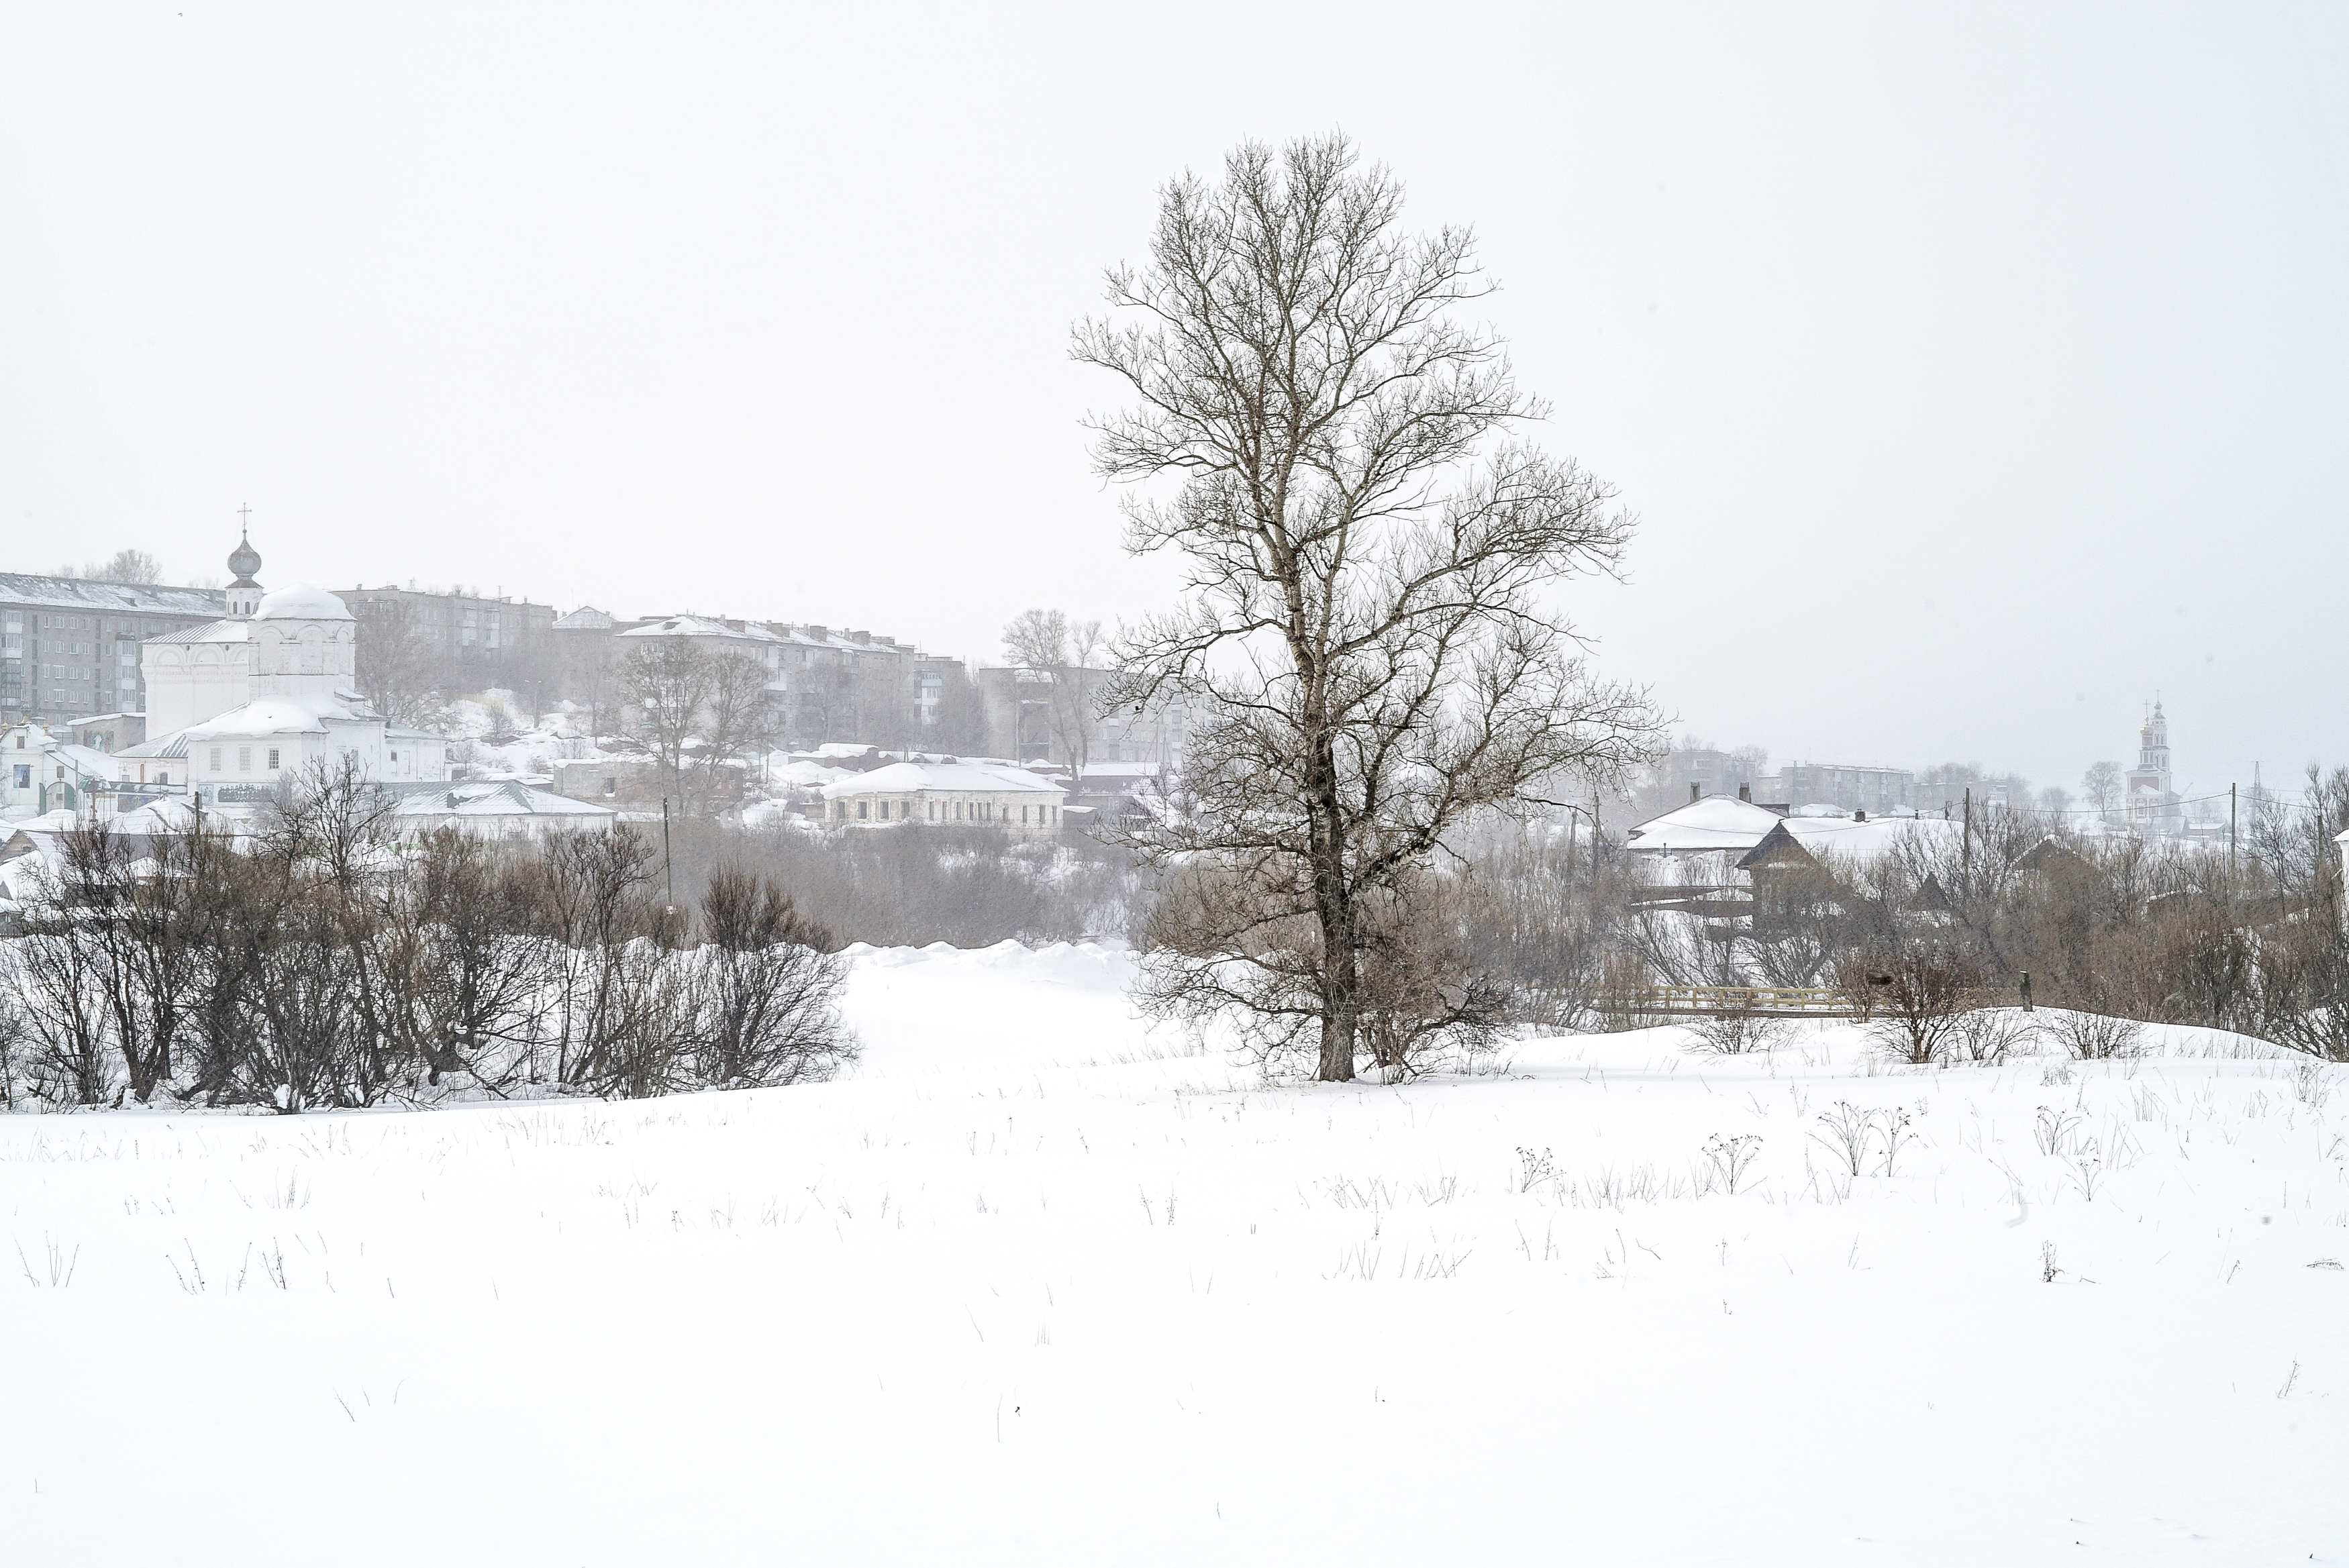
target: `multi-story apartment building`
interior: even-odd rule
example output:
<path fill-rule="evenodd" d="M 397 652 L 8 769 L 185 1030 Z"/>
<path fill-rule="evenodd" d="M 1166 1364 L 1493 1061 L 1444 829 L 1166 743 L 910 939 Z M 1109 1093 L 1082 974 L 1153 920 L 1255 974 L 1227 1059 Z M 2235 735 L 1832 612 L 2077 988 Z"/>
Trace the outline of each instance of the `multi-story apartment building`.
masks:
<path fill-rule="evenodd" d="M 94 715 L 142 713 L 147 704 L 139 648 L 146 638 L 202 625 L 223 615 L 226 603 L 222 590 L 126 583 L 20 573 L 0 573 L 0 721 L 65 721 Z"/>
<path fill-rule="evenodd" d="M 985 714 L 985 749 L 988 755 L 1073 767 L 1104 764 L 1152 764 L 1163 769 L 1178 767 L 1187 742 L 1187 712 L 1180 701 L 1171 701 L 1147 712 L 1099 713 L 1099 698 L 1114 672 L 1082 666 L 1049 669 L 999 666 L 982 668 L 975 676 Z"/>
<path fill-rule="evenodd" d="M 952 736 L 958 693 L 968 685 L 959 661 L 930 655 L 887 636 L 812 624 L 771 623 L 682 614 L 616 624 L 600 612 L 581 611 L 564 617 L 555 635 L 585 644 L 607 626 L 614 664 L 632 646 L 650 639 L 682 638 L 709 651 L 746 656 L 764 668 L 778 741 L 793 747 L 854 741 L 889 748 L 961 749 L 972 743 Z M 569 663 L 582 663 L 575 647 Z"/>
<path fill-rule="evenodd" d="M 1915 776 L 1910 770 L 1889 768 L 1793 762 L 1752 782 L 1754 800 L 1799 808 L 1808 804 L 1828 804 L 1844 810 L 1882 814 L 1915 806 Z"/>
<path fill-rule="evenodd" d="M 336 594 L 362 622 L 391 614 L 390 605 L 405 605 L 400 611 L 416 634 L 461 665 L 499 665 L 554 624 L 554 605 L 521 599 L 482 599 L 480 594 L 385 585 L 372 589 L 338 589 Z"/>

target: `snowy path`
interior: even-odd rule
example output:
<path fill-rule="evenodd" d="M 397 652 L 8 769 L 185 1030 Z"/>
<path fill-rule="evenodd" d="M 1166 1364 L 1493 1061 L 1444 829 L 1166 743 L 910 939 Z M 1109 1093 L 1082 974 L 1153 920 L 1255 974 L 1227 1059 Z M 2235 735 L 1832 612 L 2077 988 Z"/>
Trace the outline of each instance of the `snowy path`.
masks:
<path fill-rule="evenodd" d="M 0 1382 L 0 1561 L 32 1563 L 2276 1563 L 2349 1558 L 2349 1082 L 2175 1030 L 2162 1057 L 2094 1066 L 1872 1071 L 1848 1026 L 1817 1025 L 1768 1058 L 1692 1058 L 1671 1030 L 1526 1046 L 1509 1074 L 1392 1088 L 1260 1088 L 1243 1069 L 1147 1037 L 1121 996 L 1116 953 L 861 953 L 851 1007 L 871 1053 L 848 1082 L 750 1094 L 283 1120 L 179 1114 L 0 1118 L 0 1299 L 11 1357 Z M 1837 1176 L 1817 1119 L 1838 1102 L 1911 1119 L 1892 1175 Z M 1761 1139 L 1733 1197 L 1702 1150 L 1713 1137 Z"/>

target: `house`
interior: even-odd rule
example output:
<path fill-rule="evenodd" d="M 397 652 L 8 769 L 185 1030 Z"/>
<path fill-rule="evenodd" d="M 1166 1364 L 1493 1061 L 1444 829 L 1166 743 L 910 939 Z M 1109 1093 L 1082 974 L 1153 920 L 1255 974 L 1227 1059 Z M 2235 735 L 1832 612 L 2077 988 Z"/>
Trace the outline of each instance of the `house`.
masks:
<path fill-rule="evenodd" d="M 584 758 L 559 758 L 551 763 L 553 792 L 574 800 L 615 801 L 657 794 L 657 769 L 647 757 L 607 755 Z"/>
<path fill-rule="evenodd" d="M 616 808 L 573 799 L 515 780 L 385 785 L 395 799 L 393 815 L 398 832 L 405 837 L 449 827 L 479 837 L 537 841 L 557 832 L 609 831 L 621 818 Z"/>
<path fill-rule="evenodd" d="M 1845 861 L 1869 861 L 1913 833 L 1956 834 L 1959 825 L 1940 820 L 1906 816 L 1872 818 L 1865 810 L 1846 813 L 1826 806 L 1810 806 L 1788 812 L 1782 808 L 1759 806 L 1741 798 L 1712 795 L 1656 817 L 1629 830 L 1626 847 L 1636 852 L 1677 855 L 1713 852 L 1748 856 L 1769 841 L 1774 852 L 1754 861 L 1759 866 L 1782 859 L 1787 846 L 1815 861 L 1830 854 Z M 1726 870 L 1742 869 L 1742 861 L 1730 863 Z"/>
<path fill-rule="evenodd" d="M 92 810 L 91 787 L 113 779 L 116 769 L 105 753 L 58 737 L 39 722 L 26 722 L 0 733 L 0 813 L 19 817 L 62 810 L 73 811 Z"/>
<path fill-rule="evenodd" d="M 1626 847 L 1634 852 L 1676 854 L 1718 851 L 1744 853 L 1754 849 L 1784 819 L 1785 814 L 1738 797 L 1715 794 L 1693 799 L 1688 803 L 1630 829 Z"/>
<path fill-rule="evenodd" d="M 990 823 L 1030 837 L 1060 830 L 1066 790 L 1024 769 L 996 763 L 953 761 L 903 761 L 846 778 L 822 787 L 825 820 L 833 824 L 877 826 L 893 823 Z"/>

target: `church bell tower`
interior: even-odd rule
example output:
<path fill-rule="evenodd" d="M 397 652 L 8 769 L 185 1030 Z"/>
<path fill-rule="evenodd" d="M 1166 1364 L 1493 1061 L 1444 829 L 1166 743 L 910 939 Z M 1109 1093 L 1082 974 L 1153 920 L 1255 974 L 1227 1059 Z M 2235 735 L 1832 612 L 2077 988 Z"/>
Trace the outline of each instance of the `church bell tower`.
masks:
<path fill-rule="evenodd" d="M 249 543 L 249 528 L 241 524 L 241 542 L 226 562 L 234 577 L 226 591 L 227 617 L 236 619 L 249 619 L 254 614 L 264 592 L 254 574 L 261 568 L 262 559 Z M 240 518 L 249 520 L 249 506 L 240 509 Z"/>

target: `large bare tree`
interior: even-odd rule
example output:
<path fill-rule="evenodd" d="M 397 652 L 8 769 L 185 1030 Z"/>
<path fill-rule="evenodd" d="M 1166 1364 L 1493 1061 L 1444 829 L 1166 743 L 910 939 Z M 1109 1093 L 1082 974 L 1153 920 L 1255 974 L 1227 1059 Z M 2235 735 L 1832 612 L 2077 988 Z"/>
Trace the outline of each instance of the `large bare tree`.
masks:
<path fill-rule="evenodd" d="M 1061 609 L 1030 608 L 1020 613 L 1003 630 L 1003 647 L 1007 659 L 1019 668 L 1021 690 L 1036 690 L 1050 747 L 1080 779 L 1090 762 L 1091 747 L 1101 725 L 1096 707 L 1104 673 L 1093 666 L 1106 640 L 1100 620 L 1073 621 Z M 1015 744 L 1024 741 L 1028 728 L 1023 714 L 1015 716 Z"/>
<path fill-rule="evenodd" d="M 1122 635 L 1110 701 L 1136 710 L 1178 696 L 1199 710 L 1179 803 L 1135 838 L 1143 855 L 1237 878 L 1239 894 L 1188 901 L 1192 915 L 1159 952 L 1144 997 L 1172 1015 L 1229 1015 L 1312 1050 L 1318 1079 L 1351 1078 L 1364 1032 L 1364 981 L 1384 935 L 1413 929 L 1404 909 L 1413 877 L 1453 831 L 1480 813 L 1535 808 L 1561 779 L 1616 778 L 1650 752 L 1656 717 L 1643 693 L 1595 679 L 1568 625 L 1543 594 L 1557 578 L 1615 569 L 1632 528 L 1607 485 L 1508 436 L 1546 408 L 1516 389 L 1502 341 L 1454 312 L 1488 294 L 1467 229 L 1406 232 L 1400 184 L 1336 134 L 1274 148 L 1250 141 L 1229 154 L 1219 183 L 1187 175 L 1164 186 L 1147 263 L 1108 272 L 1109 316 L 1079 324 L 1072 356 L 1119 377 L 1134 406 L 1091 422 L 1099 472 L 1115 481 L 1178 480 L 1173 490 L 1128 502 L 1128 549 L 1182 557 L 1181 604 Z"/>
<path fill-rule="evenodd" d="M 766 744 L 772 735 L 774 716 L 767 693 L 767 676 L 757 661 L 733 652 L 712 653 L 683 637 L 646 638 L 622 660 L 617 682 L 625 729 L 647 746 L 662 773 L 663 786 L 686 815 L 705 815 L 715 809 L 728 764 L 745 749 Z M 688 756 L 688 745 L 698 742 L 698 759 Z"/>
<path fill-rule="evenodd" d="M 396 723 L 429 728 L 447 721 L 456 674 L 453 661 L 446 649 L 438 644 L 413 601 L 403 599 L 359 600 L 356 606 L 355 679 L 375 709 Z"/>

